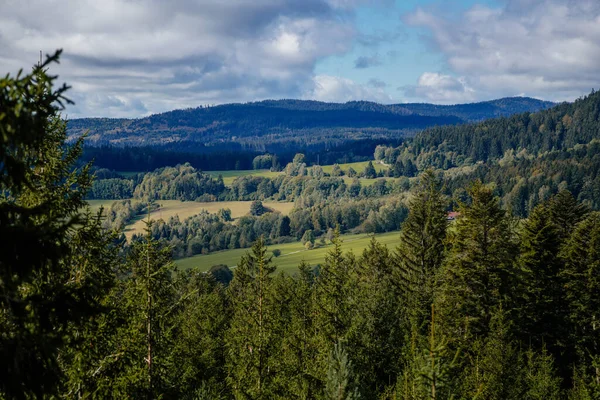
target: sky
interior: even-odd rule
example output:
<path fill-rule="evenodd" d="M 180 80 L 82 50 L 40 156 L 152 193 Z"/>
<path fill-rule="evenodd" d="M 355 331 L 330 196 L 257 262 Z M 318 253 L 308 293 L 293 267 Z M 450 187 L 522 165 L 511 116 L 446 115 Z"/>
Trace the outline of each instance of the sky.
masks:
<path fill-rule="evenodd" d="M 46 55 L 61 47 L 64 51 L 60 63 L 49 71 L 73 87 L 67 94 L 76 103 L 65 111 L 66 117 L 140 117 L 169 110 L 226 103 L 291 98 L 336 102 L 363 100 L 385 103 L 426 102 L 440 104 L 466 103 L 510 96 L 529 96 L 552 101 L 571 101 L 600 87 L 600 0 L 168 0 L 0 0 L 0 74 L 14 73 L 37 62 L 40 49 Z"/>

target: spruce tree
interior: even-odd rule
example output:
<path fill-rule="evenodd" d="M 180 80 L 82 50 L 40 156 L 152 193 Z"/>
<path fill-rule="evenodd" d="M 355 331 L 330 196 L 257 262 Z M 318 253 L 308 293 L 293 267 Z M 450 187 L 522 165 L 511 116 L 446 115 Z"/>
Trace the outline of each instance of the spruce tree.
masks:
<path fill-rule="evenodd" d="M 355 261 L 352 257 L 344 256 L 341 247 L 341 240 L 339 236 L 339 229 L 336 229 L 332 242 L 333 246 L 326 254 L 325 261 L 321 267 L 315 283 L 315 333 L 318 347 L 317 368 L 321 372 L 320 376 L 325 376 L 330 353 L 336 343 L 346 340 L 348 331 L 351 326 L 353 313 L 351 306 L 352 293 L 355 287 L 354 273 Z"/>
<path fill-rule="evenodd" d="M 548 209 L 548 205 L 542 204 L 536 207 L 522 226 L 520 240 L 520 255 L 518 260 L 519 272 L 519 282 L 515 297 L 519 297 L 513 314 L 523 343 L 529 344 L 537 351 L 541 350 L 544 344 L 556 358 L 560 352 L 559 344 L 567 334 L 565 330 L 566 314 L 560 275 L 563 263 L 558 256 L 560 243 L 559 230 Z"/>
<path fill-rule="evenodd" d="M 580 362 L 586 365 L 592 365 L 590 373 L 600 386 L 600 324 L 599 320 L 600 300 L 600 212 L 591 213 L 573 229 L 572 233 L 562 250 L 561 255 L 565 263 L 565 267 L 561 274 L 563 278 L 566 298 L 569 309 L 569 316 L 572 338 L 580 355 Z"/>
<path fill-rule="evenodd" d="M 577 201 L 568 190 L 561 190 L 558 194 L 551 198 L 548 206 L 548 210 L 554 222 L 557 226 L 560 239 L 563 240 L 567 239 L 575 226 L 578 223 L 582 220 L 589 211 L 588 207 L 578 202 Z"/>
<path fill-rule="evenodd" d="M 511 223 L 500 206 L 498 198 L 494 196 L 492 189 L 476 181 L 469 189 L 470 204 L 461 204 L 460 209 L 461 216 L 456 222 L 456 228 L 450 239 L 451 248 L 440 275 L 442 280 L 439 299 L 441 322 L 451 340 L 463 342 L 474 336 L 487 334 L 492 315 L 502 302 L 509 299 L 514 283 L 514 269 L 513 262 L 517 252 Z"/>
<path fill-rule="evenodd" d="M 271 257 L 267 257 L 267 251 L 262 237 L 256 241 L 251 250 L 242 259 L 235 270 L 233 279 L 229 286 L 229 298 L 232 304 L 233 313 L 229 329 L 226 336 L 228 381 L 231 389 L 236 397 L 259 399 L 267 399 L 272 397 L 273 381 L 276 372 L 271 364 L 274 347 L 273 327 L 274 321 L 274 299 L 272 291 L 272 274 L 276 268 L 272 263 Z"/>
<path fill-rule="evenodd" d="M 80 344 L 78 338 L 89 320 L 103 311 L 102 301 L 113 281 L 109 268 L 112 251 L 99 247 L 106 243 L 98 219 L 88 212 L 84 196 L 91 186 L 90 165 L 76 168 L 75 164 L 82 151 L 82 138 L 71 146 L 66 144 L 66 124 L 58 114 L 69 101 L 65 96 L 66 87 L 53 88 L 56 77 L 48 75 L 47 70 L 61 56 L 59 51 L 29 73 L 0 77 L 0 239 L 2 246 L 0 253 L 0 382 L 0 397 L 23 398 L 50 396 L 56 393 L 61 380 L 61 365 L 57 356 L 65 344 Z"/>
<path fill-rule="evenodd" d="M 277 384 L 281 393 L 285 393 L 287 398 L 312 399 L 320 392 L 322 378 L 315 362 L 318 350 L 316 338 L 314 334 L 315 316 L 315 297 L 314 284 L 315 276 L 311 267 L 303 261 L 299 266 L 299 272 L 294 277 L 281 275 L 277 281 L 278 285 L 275 292 L 279 323 L 279 329 L 277 334 L 281 336 L 281 349 L 275 356 L 278 361 L 278 368 L 281 372 L 277 376 Z"/>
<path fill-rule="evenodd" d="M 122 278 L 112 296 L 112 305 L 115 309 L 113 337 L 109 339 L 109 351 L 96 373 L 98 389 L 97 393 L 103 397 L 143 397 L 151 399 L 172 395 L 177 392 L 177 382 L 172 381 L 174 365 L 172 350 L 177 337 L 176 326 L 179 304 L 173 280 L 174 265 L 171 259 L 171 248 L 162 245 L 151 236 L 151 228 L 152 222 L 148 220 L 145 239 L 133 242 L 121 274 Z"/>
<path fill-rule="evenodd" d="M 561 381 L 556 372 L 554 364 L 554 359 L 550 353 L 543 347 L 540 352 L 535 352 L 531 349 L 525 353 L 526 362 L 525 377 L 525 383 L 527 387 L 527 392 L 525 398 L 533 400 L 558 400 L 562 398 Z"/>
<path fill-rule="evenodd" d="M 372 179 L 377 177 L 377 173 L 373 165 L 372 161 L 369 161 L 363 172 L 363 174 L 365 178 Z"/>
<path fill-rule="evenodd" d="M 325 398 L 328 400 L 359 400 L 360 396 L 355 386 L 353 379 L 353 367 L 341 342 L 335 344 L 331 352 L 328 363 L 327 378 L 325 390 Z"/>
<path fill-rule="evenodd" d="M 176 382 L 176 389 L 179 397 L 193 393 L 199 388 L 211 399 L 225 398 L 228 393 L 226 389 L 225 353 L 225 337 L 231 316 L 224 285 L 216 280 L 213 276 L 194 270 L 179 272 L 175 281 L 177 289 L 177 297 L 181 304 L 181 312 L 177 313 L 175 324 L 177 335 L 176 341 L 173 345 L 173 359 L 175 368 L 169 371 L 173 376 L 171 381 Z"/>
<path fill-rule="evenodd" d="M 488 335 L 475 338 L 470 342 L 461 355 L 462 367 L 456 371 L 461 375 L 457 378 L 461 385 L 456 394 L 456 398 L 511 399 L 517 400 L 524 398 L 523 394 L 528 389 L 525 377 L 526 365 L 518 346 L 511 338 L 509 322 L 504 311 L 500 307 L 491 318 Z"/>
<path fill-rule="evenodd" d="M 398 297 L 397 291 L 392 281 L 391 273 L 393 266 L 390 254 L 386 246 L 381 244 L 373 237 L 358 261 L 353 280 L 355 283 L 353 300 L 350 305 L 354 311 L 350 329 L 347 336 L 348 344 L 347 349 L 355 367 L 356 375 L 362 393 L 382 393 L 386 387 L 393 383 L 400 369 L 399 363 L 401 347 L 397 344 L 402 340 L 405 327 L 400 317 L 402 304 L 397 301 Z"/>
<path fill-rule="evenodd" d="M 332 241 L 333 247 L 327 252 L 324 263 L 319 270 L 319 274 L 315 283 L 317 312 L 316 319 L 317 327 L 324 342 L 332 346 L 339 341 L 343 339 L 350 325 L 350 318 L 348 306 L 348 296 L 350 281 L 351 269 L 352 267 L 344 255 L 341 248 L 342 241 L 339 236 L 339 229 L 336 229 Z M 326 353 L 329 354 L 329 348 Z"/>
<path fill-rule="evenodd" d="M 427 325 L 431 319 L 429 312 L 434 299 L 434 295 L 436 276 L 444 258 L 444 244 L 447 228 L 446 207 L 447 203 L 441 192 L 441 183 L 430 169 L 421 174 L 419 183 L 409 204 L 409 214 L 401 229 L 400 243 L 396 250 L 397 267 L 393 271 L 396 283 L 402 291 L 402 299 L 409 309 L 410 317 L 421 334 L 428 331 Z"/>

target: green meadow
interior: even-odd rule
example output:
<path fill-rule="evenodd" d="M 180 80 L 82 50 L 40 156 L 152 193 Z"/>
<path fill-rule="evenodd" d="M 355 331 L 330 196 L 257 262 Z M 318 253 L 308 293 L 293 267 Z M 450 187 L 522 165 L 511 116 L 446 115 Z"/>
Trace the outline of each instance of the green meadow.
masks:
<path fill-rule="evenodd" d="M 341 169 L 346 173 L 349 168 L 351 167 L 358 173 L 362 172 L 366 167 L 370 161 L 364 161 L 362 162 L 356 162 L 352 163 L 338 164 Z M 387 170 L 388 168 L 387 166 L 374 162 L 376 161 L 372 161 L 374 167 L 377 172 Z M 322 167 L 324 172 L 331 174 L 333 167 L 333 165 L 324 165 Z"/>
<path fill-rule="evenodd" d="M 315 248 L 307 251 L 300 241 L 295 243 L 280 244 L 268 246 L 269 252 L 277 249 L 281 251 L 280 257 L 273 257 L 273 261 L 278 266 L 277 270 L 288 273 L 292 273 L 296 271 L 299 264 L 303 261 L 313 266 L 324 262 L 326 253 L 331 248 L 331 244 Z M 249 249 L 235 249 L 212 253 L 207 255 L 197 255 L 192 257 L 175 260 L 175 262 L 180 269 L 185 269 L 196 268 L 201 271 L 207 271 L 212 265 L 222 264 L 233 267 L 238 263 L 240 259 Z M 373 235 L 367 234 L 347 234 L 341 236 L 342 241 L 342 248 L 344 252 L 353 251 L 355 255 L 360 255 L 367 246 L 373 236 L 381 243 L 387 245 L 390 250 L 394 249 L 399 239 L 399 231 Z"/>
<path fill-rule="evenodd" d="M 206 173 L 216 178 L 220 175 L 223 177 L 224 184 L 227 186 L 230 186 L 236 178 L 243 176 L 253 176 L 273 178 L 280 174 L 280 172 L 272 172 L 267 169 L 262 170 L 238 170 L 216 171 L 203 171 Z"/>

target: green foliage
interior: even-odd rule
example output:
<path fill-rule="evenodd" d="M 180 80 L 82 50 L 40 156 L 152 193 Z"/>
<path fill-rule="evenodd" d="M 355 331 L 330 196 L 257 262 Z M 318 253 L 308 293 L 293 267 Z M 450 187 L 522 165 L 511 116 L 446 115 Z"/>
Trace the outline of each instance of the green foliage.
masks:
<path fill-rule="evenodd" d="M 350 295 L 351 323 L 347 336 L 347 352 L 352 359 L 355 367 L 355 376 L 360 392 L 367 397 L 371 393 L 381 392 L 393 382 L 401 369 L 400 361 L 402 348 L 396 344 L 402 342 L 406 327 L 402 318 L 402 308 L 404 304 L 399 301 L 398 291 L 391 274 L 393 267 L 392 257 L 386 246 L 379 243 L 373 236 L 367 247 L 357 261 L 355 270 L 350 277 L 349 285 L 351 289 Z"/>
<path fill-rule="evenodd" d="M 358 392 L 354 387 L 352 380 L 353 371 L 352 364 L 349 360 L 341 342 L 335 344 L 330 356 L 328 364 L 327 381 L 325 392 L 325 398 L 329 400 L 351 400 L 360 399 Z"/>
<path fill-rule="evenodd" d="M 397 267 L 393 270 L 396 285 L 400 287 L 403 293 L 403 299 L 414 313 L 410 318 L 420 332 L 425 334 L 428 330 L 427 325 L 431 318 L 429 312 L 434 299 L 435 281 L 445 255 L 444 241 L 446 237 L 447 224 L 446 211 L 446 201 L 441 192 L 441 183 L 430 169 L 421 175 L 420 180 L 409 203 L 409 215 L 402 225 L 400 244 L 396 250 L 396 257 Z"/>
<path fill-rule="evenodd" d="M 225 209 L 220 209 L 217 214 L 221 220 L 225 222 L 229 222 L 232 221 L 231 210 L 228 208 L 223 208 Z"/>
<path fill-rule="evenodd" d="M 224 285 L 214 283 L 218 278 L 192 271 L 178 276 L 177 285 L 178 290 L 177 307 L 180 311 L 177 315 L 175 325 L 178 334 L 172 346 L 172 357 L 174 361 L 172 372 L 177 383 L 175 389 L 181 397 L 198 391 L 203 394 L 196 393 L 196 397 L 210 399 L 226 398 L 228 392 L 224 367 L 226 354 L 225 338 L 231 317 L 230 303 Z M 211 272 L 215 276 L 215 270 Z"/>
<path fill-rule="evenodd" d="M 260 200 L 256 200 L 254 201 L 253 201 L 250 207 L 250 215 L 257 216 L 263 215 L 263 214 L 267 212 L 267 211 L 263 204 Z"/>
<path fill-rule="evenodd" d="M 525 381 L 527 388 L 527 393 L 525 397 L 532 400 L 557 400 L 563 398 L 561 386 L 562 383 L 555 370 L 553 357 L 544 348 L 538 353 L 531 350 L 527 351 L 526 356 L 527 363 L 525 373 Z"/>
<path fill-rule="evenodd" d="M 272 289 L 272 273 L 276 270 L 267 254 L 263 239 L 259 238 L 250 251 L 242 259 L 234 273 L 234 277 L 228 289 L 232 303 L 233 313 L 225 341 L 227 352 L 226 366 L 229 384 L 235 396 L 241 398 L 266 399 L 272 397 L 273 381 L 276 375 L 276 371 L 273 367 L 270 355 L 274 354 L 274 345 L 275 341 L 274 330 L 275 315 L 274 310 L 275 304 Z"/>
<path fill-rule="evenodd" d="M 339 176 L 343 176 L 344 174 L 339 165 L 336 162 L 333 167 L 332 169 L 331 176 L 337 177 Z"/>
<path fill-rule="evenodd" d="M 569 313 L 571 340 L 575 343 L 580 354 L 580 359 L 587 365 L 597 364 L 593 369 L 596 377 L 600 377 L 600 331 L 598 311 L 600 310 L 600 252 L 600 213 L 593 212 L 575 226 L 571 235 L 562 249 L 561 256 L 565 263 L 565 267 L 561 274 L 564 284 L 565 295 Z"/>
<path fill-rule="evenodd" d="M 371 161 L 370 160 L 363 172 L 363 176 L 368 179 L 372 179 L 377 177 L 377 173 Z"/>
<path fill-rule="evenodd" d="M 108 239 L 103 235 L 99 218 L 86 211 L 85 194 L 91 185 L 90 165 L 75 170 L 74 164 L 82 152 L 82 140 L 77 140 L 73 146 L 66 146 L 66 125 L 58 113 L 69 100 L 63 96 L 68 87 L 52 88 L 56 78 L 47 74 L 47 69 L 60 58 L 58 51 L 30 73 L 0 78 L 0 239 L 2 243 L 0 254 L 0 371 L 0 398 L 32 398 L 56 394 L 63 374 L 58 356 L 64 345 L 79 346 L 78 333 L 90 328 L 89 321 L 102 311 L 102 299 L 113 282 L 109 259 L 115 254 Z"/>
<path fill-rule="evenodd" d="M 519 280 L 520 284 L 515 298 L 521 297 L 515 307 L 514 316 L 518 321 L 517 326 L 523 342 L 527 343 L 538 351 L 542 349 L 545 344 L 553 355 L 563 361 L 560 355 L 564 353 L 565 340 L 568 334 L 565 330 L 567 313 L 563 296 L 563 283 L 560 274 L 564 265 L 558 256 L 560 244 L 559 230 L 557 222 L 564 217 L 550 212 L 548 204 L 541 204 L 535 208 L 528 219 L 522 224 L 520 239 L 520 254 L 518 262 L 520 276 Z M 562 348 L 556 348 L 560 343 Z"/>
<path fill-rule="evenodd" d="M 269 169 L 273 166 L 274 162 L 274 156 L 270 154 L 266 154 L 264 155 L 256 156 L 253 160 L 252 164 L 252 168 L 255 170 L 264 169 Z"/>
<path fill-rule="evenodd" d="M 98 391 L 107 397 L 138 396 L 161 397 L 177 390 L 177 377 L 172 374 L 174 362 L 171 350 L 176 340 L 174 329 L 177 325 L 177 292 L 172 279 L 173 265 L 168 247 L 164 247 L 150 237 L 149 229 L 144 241 L 134 243 L 128 255 L 118 288 L 113 294 L 113 305 L 119 311 L 113 338 L 109 340 L 110 354 L 107 358 L 108 364 L 99 366 L 97 377 Z M 119 371 L 117 375 L 113 375 L 114 371 Z"/>
<path fill-rule="evenodd" d="M 133 197 L 134 187 L 134 181 L 129 179 L 113 178 L 108 179 L 96 179 L 93 183 L 88 195 L 87 198 L 92 199 L 128 199 Z"/>
<path fill-rule="evenodd" d="M 515 273 L 513 263 L 517 250 L 515 246 L 512 226 L 491 189 L 476 181 L 469 189 L 470 204 L 461 204 L 459 211 L 461 215 L 455 224 L 455 230 L 450 237 L 450 249 L 441 273 L 440 310 L 443 323 L 451 340 L 462 341 L 474 335 L 484 335 L 489 331 L 491 318 L 496 310 L 511 294 Z"/>
<path fill-rule="evenodd" d="M 224 192 L 225 187 L 222 179 L 214 179 L 209 175 L 198 171 L 186 163 L 175 167 L 165 167 L 145 175 L 141 183 L 135 188 L 134 197 L 140 199 L 163 200 L 171 199 L 192 201 L 196 200 L 203 201 L 213 201 Z"/>

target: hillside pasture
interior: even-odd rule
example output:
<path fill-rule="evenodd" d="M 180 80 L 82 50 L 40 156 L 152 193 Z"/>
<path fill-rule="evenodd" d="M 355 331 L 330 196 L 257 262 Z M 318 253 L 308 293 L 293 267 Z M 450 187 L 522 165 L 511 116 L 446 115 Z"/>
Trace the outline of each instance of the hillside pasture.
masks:
<path fill-rule="evenodd" d="M 166 221 L 171 217 L 178 216 L 181 221 L 191 216 L 196 215 L 205 210 L 211 213 L 215 213 L 224 208 L 229 208 L 234 219 L 248 214 L 250 210 L 251 201 L 208 202 L 178 201 L 180 200 L 158 200 L 159 208 L 151 212 L 150 217 L 155 220 L 162 219 Z M 287 215 L 292 209 L 294 204 L 290 202 L 263 202 L 264 206 Z M 143 232 L 145 226 L 144 221 L 141 219 L 134 222 L 133 224 L 126 227 L 125 232 L 127 238 Z"/>
<path fill-rule="evenodd" d="M 364 171 L 369 162 L 370 161 L 364 161 L 362 162 L 356 162 L 352 163 L 338 164 L 342 171 L 346 174 L 349 168 L 352 167 L 358 174 Z M 388 167 L 375 161 L 372 161 L 374 167 L 377 172 L 384 171 L 388 169 Z M 333 165 L 324 165 L 322 167 L 324 172 L 330 174 L 333 169 Z"/>
<path fill-rule="evenodd" d="M 261 170 L 238 170 L 216 171 L 203 171 L 216 179 L 220 174 L 223 178 L 224 183 L 226 186 L 230 186 L 236 178 L 244 176 L 253 176 L 274 178 L 281 173 L 279 172 L 273 172 L 267 169 Z"/>
<path fill-rule="evenodd" d="M 286 273 L 293 273 L 297 271 L 297 267 L 303 260 L 312 266 L 323 263 L 325 258 L 326 252 L 331 248 L 331 244 L 310 250 L 306 250 L 301 242 L 296 242 L 292 243 L 282 244 L 268 246 L 268 250 L 271 252 L 276 249 L 281 250 L 281 254 L 278 258 L 273 257 L 273 261 L 278 266 L 277 271 L 282 271 Z M 175 260 L 177 266 L 181 269 L 185 269 L 196 268 L 203 272 L 209 270 L 212 265 L 222 264 L 232 267 L 236 266 L 240 259 L 249 249 L 234 249 L 217 252 L 206 255 L 197 255 L 192 257 Z M 355 255 L 359 256 L 368 245 L 373 235 L 365 234 L 349 234 L 341 236 L 342 241 L 342 248 L 344 252 L 353 251 Z M 394 249 L 399 240 L 399 231 L 374 235 L 379 242 L 387 246 L 390 250 Z"/>

